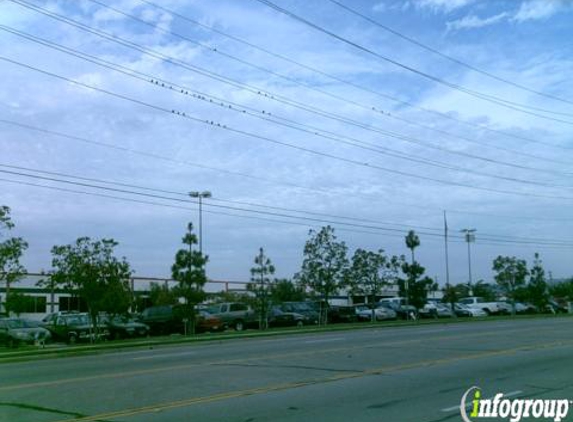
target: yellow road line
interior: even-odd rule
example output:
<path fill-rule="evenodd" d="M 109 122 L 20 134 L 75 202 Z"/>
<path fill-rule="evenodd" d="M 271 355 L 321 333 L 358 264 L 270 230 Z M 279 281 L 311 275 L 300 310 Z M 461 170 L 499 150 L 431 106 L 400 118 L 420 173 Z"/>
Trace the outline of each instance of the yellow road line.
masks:
<path fill-rule="evenodd" d="M 477 353 L 449 358 L 428 360 L 393 366 L 388 366 L 352 373 L 343 373 L 328 377 L 288 383 L 272 385 L 249 389 L 226 392 L 213 395 L 193 398 L 122 410 L 90 416 L 71 419 L 65 419 L 56 422 L 94 422 L 94 421 L 127 417 L 185 407 L 197 404 L 201 404 L 248 396 L 293 389 L 318 384 L 329 383 L 338 381 L 388 373 L 423 367 L 448 364 L 468 360 L 473 360 L 488 357 L 510 355 L 523 351 L 540 350 L 565 346 L 573 344 L 573 341 L 561 341 L 535 346 L 523 346 L 510 349 Z"/>
<path fill-rule="evenodd" d="M 123 377 L 145 375 L 164 372 L 175 371 L 200 366 L 223 365 L 229 364 L 229 365 L 255 361 L 279 359 L 284 359 L 341 352 L 347 352 L 384 346 L 388 347 L 395 346 L 401 346 L 432 341 L 439 341 L 453 339 L 463 339 L 481 337 L 490 337 L 494 335 L 506 335 L 506 333 L 500 331 L 495 333 L 487 332 L 462 335 L 452 335 L 425 337 L 419 339 L 415 339 L 395 341 L 386 341 L 357 346 L 349 346 L 326 349 L 321 349 L 308 351 L 292 352 L 280 354 L 249 357 L 234 359 L 226 359 L 204 362 L 190 363 L 168 366 L 157 368 L 144 369 L 104 374 L 47 381 L 1 386 L 0 391 L 11 391 L 30 388 L 56 386 L 72 383 L 104 379 L 125 378 Z M 512 333 L 523 331 L 530 331 L 530 329 L 511 330 Z"/>

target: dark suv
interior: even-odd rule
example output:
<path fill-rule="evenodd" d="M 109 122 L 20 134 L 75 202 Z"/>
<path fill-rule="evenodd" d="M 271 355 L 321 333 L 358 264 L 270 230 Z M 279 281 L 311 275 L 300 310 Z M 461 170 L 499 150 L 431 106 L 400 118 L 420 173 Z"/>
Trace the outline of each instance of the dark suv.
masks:
<path fill-rule="evenodd" d="M 181 306 L 165 305 L 163 306 L 156 306 L 145 309 L 139 317 L 140 321 L 148 326 L 149 326 L 151 334 L 161 334 L 161 335 L 184 332 L 184 313 Z"/>
<path fill-rule="evenodd" d="M 54 339 L 74 344 L 78 341 L 82 340 L 86 341 L 105 338 L 109 337 L 109 332 L 106 326 L 102 324 L 98 324 L 98 331 L 97 336 L 93 331 L 93 327 L 89 315 L 85 313 L 55 313 L 50 315 L 43 320 L 43 327 L 50 331 Z"/>

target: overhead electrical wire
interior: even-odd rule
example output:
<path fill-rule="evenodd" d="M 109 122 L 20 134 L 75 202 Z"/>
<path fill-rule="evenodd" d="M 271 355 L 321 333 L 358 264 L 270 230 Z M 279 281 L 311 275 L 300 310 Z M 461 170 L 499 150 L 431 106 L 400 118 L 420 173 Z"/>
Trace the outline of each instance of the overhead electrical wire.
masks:
<path fill-rule="evenodd" d="M 268 55 L 299 67 L 303 69 L 328 78 L 343 84 L 380 97 L 394 102 L 403 106 L 427 113 L 484 131 L 532 143 L 539 143 L 539 141 L 522 135 L 497 129 L 487 125 L 461 119 L 449 113 L 445 113 L 435 110 L 426 108 L 385 93 L 381 92 L 355 82 L 347 80 L 304 63 L 298 61 L 231 34 L 191 18 L 178 12 L 148 0 L 138 0 L 139 2 L 153 7 L 180 19 L 244 45 Z M 470 141 L 470 139 L 426 125 L 423 126 L 429 129 L 447 133 L 451 136 Z M 489 144 L 482 144 L 492 148 L 505 149 L 498 146 Z M 408 120 L 402 119 L 412 124 L 416 124 Z M 389 115 L 396 117 L 395 113 Z M 479 142 L 473 139 L 472 142 Z"/>
<path fill-rule="evenodd" d="M 165 162 L 188 166 L 221 173 L 275 185 L 290 187 L 326 195 L 332 195 L 337 193 L 330 190 L 322 189 L 315 187 L 310 187 L 289 182 L 235 171 L 177 159 L 128 147 L 123 147 L 118 145 L 90 139 L 34 126 L 24 123 L 3 119 L 0 118 L 0 123 L 5 124 L 32 131 L 74 141 L 136 155 Z M 447 209 L 451 213 L 472 215 L 517 220 L 562 222 L 573 222 L 573 219 L 559 219 L 553 218 L 513 215 L 511 216 L 463 210 Z M 429 206 L 423 206 L 414 204 L 399 202 L 391 198 L 386 198 L 385 201 L 408 207 L 419 208 L 426 210 L 429 208 L 442 212 L 444 208 L 436 208 Z M 352 196 L 361 197 L 368 200 L 380 199 L 378 195 L 376 197 L 362 193 L 356 193 Z"/>
<path fill-rule="evenodd" d="M 442 147 L 432 146 L 418 140 L 368 124 L 363 123 L 292 99 L 278 94 L 274 94 L 265 89 L 257 87 L 251 84 L 247 84 L 206 69 L 166 55 L 138 44 L 82 23 L 62 15 L 50 11 L 22 0 L 10 0 L 24 7 L 79 29 L 123 46 L 164 61 L 171 64 L 237 88 L 246 90 L 260 97 L 281 103 L 326 118 L 343 123 L 352 125 L 368 131 L 414 143 L 430 148 L 451 151 Z M 527 141 L 559 149 L 572 149 L 564 146 L 531 139 Z M 454 135 L 460 139 L 486 146 L 503 150 L 507 148 L 493 146 Z M 391 116 L 378 110 L 377 114 Z M 541 156 L 537 159 L 544 160 Z"/>
<path fill-rule="evenodd" d="M 572 186 L 557 186 L 538 181 L 533 181 L 512 177 L 508 177 L 473 169 L 469 169 L 436 160 L 432 160 L 363 141 L 359 139 L 343 135 L 279 116 L 274 113 L 260 111 L 249 106 L 230 101 L 198 91 L 192 88 L 123 66 L 67 47 L 5 26 L 0 24 L 0 29 L 44 46 L 120 73 L 139 80 L 152 83 L 165 89 L 173 91 L 176 87 L 175 93 L 188 96 L 190 92 L 192 97 L 216 106 L 239 113 L 245 113 L 252 117 L 293 129 L 315 136 L 396 158 L 406 160 L 450 170 L 490 177 L 498 178 L 510 181 L 548 187 L 562 187 L 567 188 Z M 489 163 L 503 165 L 515 168 L 565 176 L 571 176 L 573 173 L 564 173 L 559 171 L 521 165 L 474 155 L 458 151 L 454 151 L 438 147 L 436 149 L 470 158 L 478 159 Z"/>
<path fill-rule="evenodd" d="M 170 109 L 101 88 L 97 87 L 38 68 L 0 55 L 0 60 L 30 70 L 64 81 L 120 99 L 166 113 L 198 123 L 248 137 L 299 151 L 345 163 L 351 165 L 412 178 L 420 180 L 432 181 L 440 184 L 473 189 L 494 193 L 522 196 L 568 200 L 573 200 L 571 196 L 550 195 L 538 193 L 499 189 L 458 182 L 420 175 L 400 170 L 393 169 L 345 157 L 300 146 L 244 130 L 231 127 L 212 120 L 199 118 L 174 109 Z"/>
<path fill-rule="evenodd" d="M 565 120 L 541 114 L 539 112 L 556 115 L 562 115 L 573 117 L 573 114 L 567 113 L 562 113 L 518 103 L 489 94 L 485 94 L 481 92 L 453 83 L 420 70 L 383 55 L 369 48 L 348 39 L 329 30 L 267 0 L 254 0 L 274 10 L 341 42 L 379 59 L 436 83 L 465 94 L 506 108 L 540 118 L 557 122 L 573 125 L 573 121 Z M 19 0 L 10 0 L 13 1 L 21 1 Z"/>
<path fill-rule="evenodd" d="M 492 79 L 496 80 L 536 95 L 554 100 L 571 105 L 573 105 L 573 101 L 561 97 L 536 90 L 497 75 L 449 55 L 435 48 L 423 43 L 388 26 L 377 21 L 349 6 L 337 0 L 327 0 L 350 13 L 408 42 L 428 51 L 458 65 L 466 68 L 472 71 L 486 76 Z"/>
<path fill-rule="evenodd" d="M 190 198 L 185 193 L 111 181 L 27 168 L 27 169 L 20 166 L 2 165 L 0 167 L 17 169 L 20 171 L 0 169 L 0 173 L 83 187 L 139 196 L 154 199 L 166 200 L 181 203 L 188 203 L 199 204 Z M 214 208 L 273 216 L 283 218 L 291 218 L 322 223 L 335 224 L 364 229 L 403 233 L 406 228 L 415 228 L 417 227 L 405 224 L 403 229 L 390 228 L 377 225 L 371 225 L 364 219 L 331 215 L 300 210 L 294 210 L 294 212 L 311 214 L 329 218 L 353 220 L 367 224 L 350 223 L 325 219 L 285 214 L 285 212 L 293 212 L 292 209 L 273 207 L 276 211 L 264 211 L 225 205 L 213 204 L 211 198 L 208 203 L 204 202 L 203 206 Z M 490 242 L 517 244 L 533 244 L 543 246 L 554 246 L 573 247 L 573 241 L 497 235 L 482 233 L 479 238 Z M 424 230 L 440 231 L 441 229 L 430 228 L 422 229 L 417 232 L 426 236 L 443 237 L 444 233 L 433 233 Z M 464 237 L 457 235 L 449 235 L 450 238 L 463 241 Z M 121 186 L 118 188 L 92 184 L 97 183 Z M 182 199 L 162 195 L 158 193 L 186 197 Z M 33 174 L 29 172 L 48 174 L 48 176 Z M 237 201 L 225 200 L 218 201 L 232 203 Z M 375 224 L 388 224 L 370 220 Z M 139 189 L 147 192 L 136 191 L 132 189 Z M 22 173 L 27 170 L 29 173 Z"/>
<path fill-rule="evenodd" d="M 217 47 L 213 47 L 192 39 L 186 36 L 121 10 L 98 0 L 87 0 L 93 3 L 112 11 L 134 21 L 152 28 L 163 33 L 191 43 L 209 51 L 245 65 L 303 87 L 307 89 L 335 99 L 370 112 L 374 111 L 377 115 L 381 115 L 387 118 L 393 119 L 444 135 L 460 139 L 472 143 L 476 143 L 494 148 L 496 147 L 489 144 L 485 144 L 463 136 L 453 134 L 444 130 L 400 117 L 371 105 L 367 105 L 351 99 L 347 97 L 343 97 L 299 80 L 279 73 L 259 65 L 240 58 L 234 55 L 228 53 Z"/>

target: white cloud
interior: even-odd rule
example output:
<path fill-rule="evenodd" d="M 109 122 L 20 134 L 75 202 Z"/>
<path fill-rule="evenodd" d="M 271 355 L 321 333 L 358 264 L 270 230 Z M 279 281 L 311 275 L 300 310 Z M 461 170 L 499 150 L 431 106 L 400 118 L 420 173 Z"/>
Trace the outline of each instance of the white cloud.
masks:
<path fill-rule="evenodd" d="M 476 0 L 418 0 L 412 4 L 419 9 L 429 9 L 436 13 L 449 13 L 457 9 L 462 8 L 474 2 Z"/>
<path fill-rule="evenodd" d="M 372 8 L 373 11 L 379 13 L 385 12 L 387 9 L 387 7 L 385 3 L 377 3 L 379 4 L 375 4 Z"/>
<path fill-rule="evenodd" d="M 503 12 L 486 18 L 481 18 L 478 16 L 471 14 L 457 20 L 448 22 L 446 24 L 448 31 L 454 30 L 459 30 L 479 28 L 495 24 L 500 22 L 508 17 L 508 12 Z"/>
<path fill-rule="evenodd" d="M 573 1 L 569 0 L 530 0 L 522 3 L 518 11 L 512 19 L 517 22 L 522 22 L 532 20 L 539 20 L 546 19 L 560 12 L 573 6 Z"/>

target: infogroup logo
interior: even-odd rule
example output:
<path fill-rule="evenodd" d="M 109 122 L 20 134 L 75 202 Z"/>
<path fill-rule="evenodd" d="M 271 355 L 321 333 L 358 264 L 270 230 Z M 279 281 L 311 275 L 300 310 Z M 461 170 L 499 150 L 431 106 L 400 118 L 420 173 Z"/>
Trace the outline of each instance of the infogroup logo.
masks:
<path fill-rule="evenodd" d="M 466 391 L 462 397 L 460 405 L 460 412 L 464 422 L 474 422 L 479 419 L 492 418 L 496 418 L 509 419 L 510 422 L 519 422 L 523 419 L 549 419 L 555 422 L 559 422 L 566 418 L 569 411 L 570 406 L 573 402 L 567 399 L 512 399 L 504 398 L 504 393 L 497 393 L 491 398 L 486 399 L 482 398 L 482 393 L 480 387 L 474 386 Z M 467 402 L 469 398 L 472 402 Z"/>

